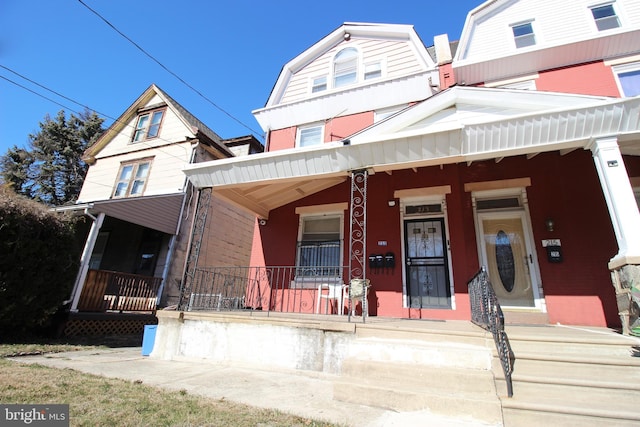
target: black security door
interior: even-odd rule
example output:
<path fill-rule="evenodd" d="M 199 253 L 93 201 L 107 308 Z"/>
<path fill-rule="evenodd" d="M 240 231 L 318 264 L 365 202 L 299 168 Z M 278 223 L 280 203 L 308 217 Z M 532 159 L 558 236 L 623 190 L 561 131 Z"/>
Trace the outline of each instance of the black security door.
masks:
<path fill-rule="evenodd" d="M 406 288 L 410 308 L 451 308 L 451 298 L 446 243 L 443 218 L 435 218 L 433 219 L 404 220 L 406 273 L 407 282 Z"/>

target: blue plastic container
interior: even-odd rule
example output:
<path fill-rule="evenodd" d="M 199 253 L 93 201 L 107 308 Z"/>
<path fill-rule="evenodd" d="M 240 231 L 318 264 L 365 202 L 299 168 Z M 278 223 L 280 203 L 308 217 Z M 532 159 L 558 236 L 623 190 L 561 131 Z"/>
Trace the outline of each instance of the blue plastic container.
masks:
<path fill-rule="evenodd" d="M 152 351 L 154 346 L 157 327 L 157 325 L 144 325 L 144 332 L 142 344 L 142 356 L 149 356 Z"/>

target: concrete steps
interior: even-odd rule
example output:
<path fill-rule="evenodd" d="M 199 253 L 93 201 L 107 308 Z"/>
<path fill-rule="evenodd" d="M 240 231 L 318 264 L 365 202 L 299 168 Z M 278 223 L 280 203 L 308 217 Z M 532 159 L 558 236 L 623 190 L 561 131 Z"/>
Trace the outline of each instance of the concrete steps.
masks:
<path fill-rule="evenodd" d="M 480 330 L 449 336 L 433 331 L 422 330 L 410 332 L 405 330 L 401 333 L 369 329 L 358 333 L 358 338 L 351 343 L 345 358 L 342 362 L 340 376 L 334 383 L 334 399 L 342 401 L 400 411 L 411 411 L 428 410 L 433 413 L 447 416 L 468 418 L 479 424 L 502 425 L 500 402 L 496 394 L 495 383 L 491 367 L 491 349 L 487 347 L 485 334 Z"/>
<path fill-rule="evenodd" d="M 551 326 L 545 328 L 521 327 L 507 330 L 512 348 L 516 356 L 512 379 L 514 395 L 511 399 L 506 397 L 506 385 L 499 361 L 494 358 L 493 365 L 498 393 L 501 397 L 505 427 L 514 427 L 549 424 L 556 426 L 623 426 L 640 425 L 640 412 L 637 407 L 640 400 L 640 357 L 635 357 L 634 346 L 640 343 L 631 338 L 600 330 L 566 330 Z"/>

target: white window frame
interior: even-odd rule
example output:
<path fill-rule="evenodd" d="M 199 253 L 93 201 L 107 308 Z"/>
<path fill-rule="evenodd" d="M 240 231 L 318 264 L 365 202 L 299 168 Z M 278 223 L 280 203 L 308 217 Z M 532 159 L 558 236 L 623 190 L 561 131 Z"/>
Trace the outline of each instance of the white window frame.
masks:
<path fill-rule="evenodd" d="M 149 179 L 152 163 L 152 159 L 148 158 L 135 161 L 121 163 L 113 190 L 112 195 L 113 198 L 122 198 L 143 196 L 145 190 Z M 138 176 L 139 167 L 143 165 L 148 165 L 145 176 Z M 131 167 L 131 171 L 129 177 L 123 177 L 123 172 L 127 167 Z M 139 192 L 133 193 L 132 192 L 139 182 L 142 186 Z M 123 189 L 123 192 L 119 192 L 119 189 Z"/>
<path fill-rule="evenodd" d="M 342 276 L 344 268 L 343 264 L 344 256 L 344 210 L 333 210 L 333 209 L 322 212 L 323 206 L 318 206 L 314 207 L 306 207 L 300 208 L 303 212 L 296 210 L 299 215 L 299 221 L 297 238 L 296 243 L 296 262 L 295 260 L 296 271 L 300 265 L 300 252 L 299 243 L 303 240 L 305 222 L 309 220 L 318 219 L 328 219 L 337 218 L 339 223 L 339 238 L 340 244 L 338 264 L 340 268 L 339 274 L 334 276 L 299 276 L 297 273 L 292 285 L 293 288 L 317 288 L 319 284 L 329 284 L 333 283 L 338 284 L 346 279 Z"/>
<path fill-rule="evenodd" d="M 618 28 L 622 27 L 623 23 L 617 5 L 615 1 L 610 1 L 592 5 L 588 7 L 588 11 L 590 19 L 594 28 L 596 32 L 602 32 L 614 30 Z M 598 22 L 593 14 L 593 10 L 599 8 L 608 6 L 611 6 L 615 15 L 612 15 L 616 18 L 618 25 L 617 27 L 603 29 L 599 29 Z"/>
<path fill-rule="evenodd" d="M 299 148 L 311 147 L 321 145 L 324 143 L 324 123 L 320 122 L 321 123 L 316 123 L 298 127 L 297 131 L 296 140 L 296 147 Z M 303 138 L 306 132 L 310 132 L 315 130 L 319 128 L 320 132 L 319 139 L 317 142 L 303 144 Z"/>
<path fill-rule="evenodd" d="M 619 76 L 621 74 L 640 71 L 640 62 L 633 62 L 629 63 L 613 66 L 612 69 L 619 92 L 621 97 L 629 97 L 632 95 L 627 95 L 624 93 L 622 85 Z"/>
<path fill-rule="evenodd" d="M 373 61 L 365 63 L 362 68 L 363 70 L 363 81 L 367 81 L 379 79 L 384 76 L 384 69 L 382 59 L 377 61 Z M 367 77 L 367 74 L 372 72 L 366 70 L 372 67 L 377 68 L 376 72 L 375 70 L 376 75 Z"/>
<path fill-rule="evenodd" d="M 509 25 L 510 30 L 512 38 L 514 43 L 514 47 L 519 50 L 530 48 L 537 46 L 539 42 L 538 34 L 534 20 L 528 20 L 519 22 Z M 526 35 L 518 36 L 515 35 L 515 28 L 524 26 L 528 24 L 531 28 L 531 33 Z M 518 46 L 518 40 L 524 40 L 525 37 L 533 37 L 533 43 L 522 46 Z"/>
<path fill-rule="evenodd" d="M 326 75 L 321 75 L 323 76 L 318 76 L 310 79 L 310 93 L 314 94 L 317 93 L 326 91 L 328 88 L 328 76 Z M 324 83 L 319 82 L 323 79 L 324 79 Z"/>
<path fill-rule="evenodd" d="M 361 61 L 361 53 L 358 48 L 352 46 L 348 46 L 350 47 L 345 47 L 336 52 L 332 59 L 331 64 L 331 82 L 332 88 L 341 88 L 351 86 L 356 84 L 360 82 Z M 351 81 L 338 85 L 336 83 L 336 64 L 337 64 L 336 60 L 339 56 L 339 55 L 347 50 L 355 52 L 355 71 L 352 73 L 344 73 L 340 74 L 340 77 L 353 74 L 355 76 L 353 81 Z"/>

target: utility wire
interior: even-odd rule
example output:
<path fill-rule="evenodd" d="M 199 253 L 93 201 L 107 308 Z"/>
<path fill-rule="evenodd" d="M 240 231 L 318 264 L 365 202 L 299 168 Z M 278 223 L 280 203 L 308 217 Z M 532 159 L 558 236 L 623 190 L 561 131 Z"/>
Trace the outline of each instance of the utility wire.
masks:
<path fill-rule="evenodd" d="M 99 13 L 86 4 L 83 0 L 78 0 L 82 5 L 94 14 L 120 35 L 132 44 L 139 50 L 156 63 L 162 68 L 186 86 L 212 105 L 217 109 L 248 130 L 257 135 L 263 135 L 259 132 L 257 132 L 222 108 L 171 70 L 129 37 L 121 31 Z"/>
<path fill-rule="evenodd" d="M 0 63 L 0 67 L 29 82 L 58 96 L 80 106 L 93 111 L 100 115 L 112 120 L 118 123 L 118 119 L 111 117 L 108 115 L 95 110 L 86 105 L 85 105 L 66 96 L 35 81 L 5 66 Z M 35 92 L 10 80 L 3 77 L 4 79 L 9 81 L 33 93 L 72 111 L 73 110 L 58 103 Z"/>
<path fill-rule="evenodd" d="M 75 104 L 83 107 L 94 112 L 99 115 L 105 117 L 123 125 L 128 128 L 135 129 L 135 127 L 126 122 L 120 120 L 103 113 L 97 111 L 89 107 L 39 83 L 1 64 L 0 67 L 30 82 Z M 1 78 L 19 87 L 32 93 L 76 114 L 81 115 L 81 113 L 72 108 L 58 102 L 29 88 L 14 81 L 6 77 L 0 75 Z M 160 147 L 152 145 L 144 141 L 139 141 L 135 143 L 163 152 L 169 156 L 184 161 L 181 157 L 167 151 Z M 156 139 L 162 141 L 172 144 L 173 142 L 158 136 Z"/>
<path fill-rule="evenodd" d="M 56 101 L 37 92 L 10 79 L 0 75 L 0 79 L 1 78 L 21 88 L 30 92 L 63 108 L 73 112 L 77 114 L 81 114 L 80 113 L 71 108 L 68 107 Z"/>
<path fill-rule="evenodd" d="M 123 123 L 128 127 L 133 129 L 134 127 L 117 119 L 113 119 L 107 115 L 98 112 L 78 102 L 40 84 L 0 64 L 0 67 L 5 69 L 38 86 L 78 105 L 80 105 L 94 112 L 99 115 L 110 118 L 116 122 Z M 0 75 L 0 78 L 21 88 L 31 93 L 55 104 L 71 112 L 81 115 L 81 113 L 76 110 L 54 100 L 31 89 L 19 83 L 4 76 Z M 150 148 L 153 148 L 181 161 L 186 160 L 181 157 L 162 149 L 162 147 L 153 146 L 144 141 L 140 141 L 135 144 L 145 145 Z M 114 186 L 95 181 L 87 180 L 85 175 L 84 183 L 86 182 L 105 187 L 113 188 Z M 156 139 L 171 143 L 171 141 L 159 137 Z"/>

